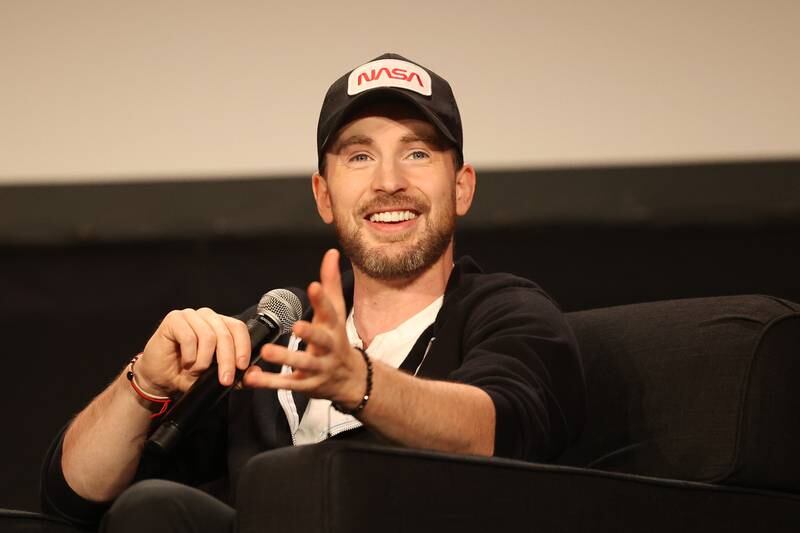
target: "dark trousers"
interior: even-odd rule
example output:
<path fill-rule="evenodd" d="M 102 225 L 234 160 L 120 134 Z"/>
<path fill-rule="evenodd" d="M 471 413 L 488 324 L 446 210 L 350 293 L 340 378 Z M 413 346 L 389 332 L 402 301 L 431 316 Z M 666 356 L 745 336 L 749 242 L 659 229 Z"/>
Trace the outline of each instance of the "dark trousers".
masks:
<path fill-rule="evenodd" d="M 100 525 L 100 533 L 229 533 L 233 531 L 236 513 L 234 509 L 217 499 L 195 488 L 169 481 L 152 479 L 139 482 L 126 489 L 116 500 L 104 517 Z"/>

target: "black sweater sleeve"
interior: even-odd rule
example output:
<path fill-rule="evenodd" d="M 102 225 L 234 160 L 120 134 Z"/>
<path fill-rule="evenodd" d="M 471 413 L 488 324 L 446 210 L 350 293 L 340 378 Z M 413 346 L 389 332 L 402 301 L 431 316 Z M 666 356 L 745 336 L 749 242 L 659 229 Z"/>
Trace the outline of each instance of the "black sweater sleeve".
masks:
<path fill-rule="evenodd" d="M 586 403 L 584 378 L 577 342 L 561 311 L 539 288 L 528 286 L 510 286 L 484 295 L 471 309 L 463 324 L 461 349 L 464 357 L 461 367 L 451 374 L 451 379 L 477 386 L 489 394 L 496 408 L 495 455 L 527 460 L 545 461 L 554 459 L 576 438 L 584 422 Z"/>
<path fill-rule="evenodd" d="M 134 481 L 150 478 L 167 479 L 206 489 L 222 499 L 226 500 L 226 445 L 227 401 L 222 401 L 214 409 L 194 430 L 183 439 L 173 455 L 163 457 L 146 452 L 142 454 Z M 87 500 L 76 493 L 65 480 L 61 464 L 63 440 L 66 426 L 57 436 L 45 456 L 40 479 L 40 499 L 43 512 L 60 517 L 77 525 L 91 528 L 95 527 L 112 502 L 98 502 Z"/>
<path fill-rule="evenodd" d="M 40 479 L 40 496 L 42 513 L 57 516 L 77 525 L 88 528 L 95 527 L 110 504 L 106 502 L 95 502 L 84 499 L 72 490 L 65 480 L 61 466 L 63 437 L 68 426 L 64 426 L 50 446 L 44 458 Z"/>

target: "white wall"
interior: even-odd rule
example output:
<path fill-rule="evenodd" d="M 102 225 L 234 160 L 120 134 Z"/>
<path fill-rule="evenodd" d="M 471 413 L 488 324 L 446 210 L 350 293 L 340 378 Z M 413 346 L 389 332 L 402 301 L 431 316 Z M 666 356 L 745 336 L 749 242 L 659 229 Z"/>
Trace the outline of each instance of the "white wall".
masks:
<path fill-rule="evenodd" d="M 437 71 L 451 81 L 462 110 L 466 158 L 483 168 L 788 157 L 800 157 L 800 3 L 796 0 L 633 0 L 569 2 L 565 0 L 437 2 L 433 0 L 295 2 L 185 0 L 0 0 L 0 183 L 17 182 L 236 176 L 311 172 L 315 164 L 314 137 L 318 110 L 327 85 L 348 69 L 385 51 L 398 51 Z"/>

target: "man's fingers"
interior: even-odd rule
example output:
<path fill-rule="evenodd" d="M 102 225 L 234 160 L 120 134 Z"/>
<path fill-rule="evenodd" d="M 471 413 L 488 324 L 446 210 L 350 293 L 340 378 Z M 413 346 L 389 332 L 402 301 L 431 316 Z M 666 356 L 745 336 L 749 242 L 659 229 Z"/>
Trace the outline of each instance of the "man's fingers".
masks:
<path fill-rule="evenodd" d="M 216 351 L 216 359 L 218 366 L 218 378 L 220 383 L 224 385 L 228 385 L 232 384 L 236 365 L 236 354 L 235 343 L 233 335 L 228 328 L 222 317 L 209 308 L 205 307 L 198 310 L 197 314 L 209 325 L 213 332 L 215 345 L 212 349 L 212 355 Z M 209 359 L 209 366 L 213 360 Z"/>
<path fill-rule="evenodd" d="M 284 389 L 293 390 L 291 386 L 295 380 L 290 379 L 291 374 L 278 374 L 270 372 L 265 372 L 255 365 L 246 371 L 242 383 L 248 387 L 259 388 Z"/>
<path fill-rule="evenodd" d="M 329 329 L 304 321 L 298 321 L 293 327 L 292 331 L 296 336 L 301 338 L 307 345 L 314 348 L 314 353 L 320 354 L 327 353 L 333 350 L 334 346 L 334 341 Z"/>
<path fill-rule="evenodd" d="M 317 388 L 323 380 L 318 376 L 305 377 L 308 375 L 300 372 L 294 372 L 290 374 L 281 374 L 264 371 L 255 365 L 247 369 L 242 382 L 246 387 L 258 388 L 281 389 L 299 391 L 311 391 Z"/>
<path fill-rule="evenodd" d="M 182 365 L 188 361 L 189 366 L 195 362 L 197 350 L 197 337 L 195 331 L 185 319 L 183 315 L 183 311 L 175 311 L 169 313 L 162 324 L 164 337 L 169 346 L 173 346 L 173 343 L 177 344 L 180 352 Z"/>
<path fill-rule="evenodd" d="M 320 271 L 320 280 L 327 296 L 330 300 L 335 310 L 339 317 L 344 318 L 346 309 L 341 281 L 341 274 L 339 266 L 340 256 L 339 251 L 335 249 L 330 249 L 325 254 L 322 261 Z"/>
<path fill-rule="evenodd" d="M 198 375 L 210 365 L 217 345 L 217 336 L 212 326 L 194 309 L 184 309 L 180 314 L 197 336 L 197 354 L 194 361 L 189 361 L 183 357 L 183 352 L 181 352 L 181 365 L 185 370 L 189 370 L 193 375 Z"/>
<path fill-rule="evenodd" d="M 272 344 L 268 344 L 261 348 L 261 358 L 266 361 L 277 364 L 286 365 L 292 367 L 292 369 L 300 370 L 309 373 L 315 373 L 322 370 L 323 363 L 319 357 L 304 351 L 294 351 L 282 346 Z"/>
<path fill-rule="evenodd" d="M 219 314 L 208 308 L 202 308 L 197 310 L 189 309 L 171 312 L 165 320 L 165 334 L 167 339 L 173 339 L 180 354 L 179 366 L 196 377 L 209 367 L 214 359 L 215 353 L 218 366 L 218 378 L 223 385 L 230 385 L 233 381 L 236 368 L 245 368 L 249 365 L 250 349 L 249 334 L 246 327 L 241 321 Z"/>
<path fill-rule="evenodd" d="M 319 282 L 312 282 L 309 286 L 307 292 L 310 302 L 314 310 L 314 317 L 313 321 L 316 323 L 321 322 L 326 324 L 331 327 L 336 326 L 339 322 L 340 318 L 333 304 L 322 286 Z"/>
<path fill-rule="evenodd" d="M 181 345 L 181 365 L 186 371 L 191 369 L 191 373 L 197 375 L 208 367 L 211 361 L 216 345 L 216 336 L 212 327 L 193 309 L 185 309 L 180 312 L 180 316 L 189 326 L 195 334 L 196 340 L 195 357 L 192 358 L 183 353 L 183 345 Z"/>
<path fill-rule="evenodd" d="M 233 318 L 218 314 L 209 308 L 188 309 L 174 310 L 168 313 L 145 347 L 143 360 L 136 366 L 138 379 L 149 386 L 148 390 L 170 392 L 176 390 L 186 390 L 202 372 L 208 368 L 216 358 L 218 365 L 218 380 L 225 385 L 233 384 L 236 368 L 246 369 L 249 364 L 251 350 L 249 333 L 245 324 Z"/>
<path fill-rule="evenodd" d="M 236 367 L 241 369 L 245 369 L 249 366 L 252 348 L 249 333 L 246 324 L 240 320 L 226 316 L 221 317 L 233 337 L 235 349 Z"/>

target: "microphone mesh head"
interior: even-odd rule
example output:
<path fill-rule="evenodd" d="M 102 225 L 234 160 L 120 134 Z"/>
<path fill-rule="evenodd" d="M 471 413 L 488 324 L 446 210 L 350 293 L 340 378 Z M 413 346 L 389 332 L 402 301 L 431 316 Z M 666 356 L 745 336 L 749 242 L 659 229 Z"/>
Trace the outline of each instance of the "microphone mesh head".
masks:
<path fill-rule="evenodd" d="M 301 318 L 303 310 L 301 302 L 298 296 L 292 291 L 285 289 L 273 289 L 264 295 L 258 303 L 257 310 L 258 314 L 266 314 L 272 317 L 280 326 L 282 334 L 288 333 L 295 322 Z"/>

